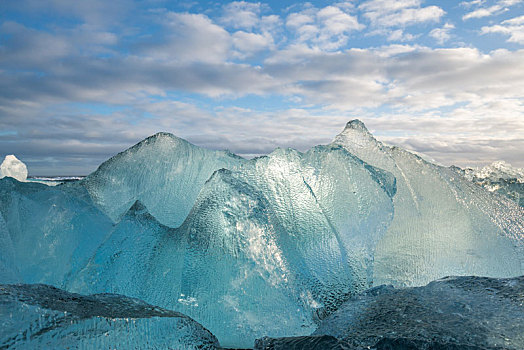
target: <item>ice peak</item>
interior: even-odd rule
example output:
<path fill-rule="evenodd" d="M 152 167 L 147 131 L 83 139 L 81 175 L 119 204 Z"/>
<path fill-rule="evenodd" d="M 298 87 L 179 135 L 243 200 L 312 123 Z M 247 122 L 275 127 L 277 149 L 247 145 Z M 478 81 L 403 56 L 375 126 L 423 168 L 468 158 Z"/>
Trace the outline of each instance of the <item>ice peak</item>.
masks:
<path fill-rule="evenodd" d="M 362 148 L 363 147 L 368 147 L 365 145 L 377 144 L 376 140 L 366 127 L 364 123 L 357 119 L 355 119 L 348 122 L 345 127 L 343 131 L 334 139 L 333 143 L 336 144 L 342 145 L 350 150 L 354 147 Z"/>
<path fill-rule="evenodd" d="M 161 131 L 163 132 L 158 132 L 151 136 L 151 138 L 177 138 L 176 136 L 168 132 L 167 132 Z"/>
<path fill-rule="evenodd" d="M 344 131 L 348 130 L 349 129 L 357 130 L 369 134 L 369 132 L 367 128 L 363 122 L 358 119 L 356 119 L 349 121 L 346 125 Z"/>

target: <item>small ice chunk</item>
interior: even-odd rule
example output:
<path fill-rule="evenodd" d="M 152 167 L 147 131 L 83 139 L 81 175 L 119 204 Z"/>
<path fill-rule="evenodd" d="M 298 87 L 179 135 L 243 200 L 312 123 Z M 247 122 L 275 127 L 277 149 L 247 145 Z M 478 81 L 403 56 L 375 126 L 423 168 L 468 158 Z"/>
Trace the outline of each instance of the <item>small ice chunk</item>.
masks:
<path fill-rule="evenodd" d="M 0 178 L 6 177 L 10 177 L 14 178 L 19 181 L 26 181 L 28 173 L 26 165 L 18 159 L 13 155 L 7 155 L 4 160 L 0 166 Z"/>

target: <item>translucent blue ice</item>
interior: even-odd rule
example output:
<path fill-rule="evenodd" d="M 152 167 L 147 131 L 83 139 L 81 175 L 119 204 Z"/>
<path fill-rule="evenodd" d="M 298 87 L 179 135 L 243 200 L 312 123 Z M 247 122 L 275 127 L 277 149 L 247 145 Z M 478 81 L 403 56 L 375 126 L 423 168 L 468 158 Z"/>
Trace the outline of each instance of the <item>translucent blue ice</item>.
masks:
<path fill-rule="evenodd" d="M 111 230 L 112 226 L 111 220 L 101 212 L 91 203 L 88 195 L 80 191 L 72 192 L 62 190 L 61 186 L 55 187 L 29 182 L 22 183 L 10 177 L 0 179 L 0 249 L 0 265 L 9 266 L 17 277 L 0 274 L 0 283 L 22 282 L 27 283 L 45 283 L 62 287 L 67 276 L 73 274 L 80 268 L 84 266 Z"/>
<path fill-rule="evenodd" d="M 168 133 L 158 133 L 146 139 L 129 149 L 113 157 L 101 165 L 97 170 L 75 186 L 81 185 L 87 189 L 96 204 L 114 221 L 119 221 L 120 217 L 131 207 L 136 200 L 140 200 L 160 222 L 171 227 L 178 227 L 186 218 L 204 182 L 217 170 L 223 168 L 233 168 L 245 160 L 226 151 L 213 151 L 195 146 L 186 141 Z"/>
<path fill-rule="evenodd" d="M 202 188 L 189 215 L 180 228 L 173 229 L 156 222 L 141 203 L 135 203 L 70 288 L 80 291 L 110 291 L 138 297 L 152 303 L 188 314 L 212 331 L 225 346 L 252 346 L 254 339 L 263 335 L 309 334 L 314 328 L 318 315 L 334 309 L 351 294 L 366 288 L 372 284 L 374 247 L 391 221 L 393 210 L 391 197 L 395 194 L 395 180 L 390 174 L 369 166 L 340 147 L 319 146 L 304 154 L 293 150 L 277 150 L 268 156 L 246 162 L 235 171 L 223 169 L 215 172 Z"/>
<path fill-rule="evenodd" d="M 377 142 L 360 121 L 351 121 L 331 145 L 315 147 L 304 153 L 289 149 L 278 149 L 267 156 L 246 160 L 225 152 L 204 150 L 165 132 L 154 135 L 107 161 L 83 181 L 51 187 L 35 183 L 21 183 L 11 178 L 0 179 L 0 282 L 46 283 L 83 293 L 113 292 L 142 299 L 149 303 L 182 312 L 198 321 L 216 335 L 224 346 L 250 347 L 255 339 L 266 335 L 274 337 L 311 334 L 321 320 L 338 308 L 345 300 L 371 286 L 386 282 L 399 286 L 417 286 L 447 275 L 480 275 L 501 277 L 522 275 L 524 267 L 524 209 L 508 198 L 488 192 L 453 169 L 434 165 L 407 151 Z"/>
<path fill-rule="evenodd" d="M 397 192 L 394 198 L 395 216 L 387 232 L 378 245 L 375 256 L 374 284 L 390 283 L 399 286 L 422 285 L 439 278 L 451 275 L 471 275 L 501 277 L 510 277 L 524 274 L 524 209 L 508 198 L 493 194 L 474 184 L 452 169 L 429 163 L 418 156 L 397 147 L 390 147 L 376 140 L 359 120 L 355 120 L 348 123 L 344 131 L 334 139 L 333 144 L 340 145 L 359 158 L 376 167 L 389 171 L 395 175 L 397 182 Z"/>

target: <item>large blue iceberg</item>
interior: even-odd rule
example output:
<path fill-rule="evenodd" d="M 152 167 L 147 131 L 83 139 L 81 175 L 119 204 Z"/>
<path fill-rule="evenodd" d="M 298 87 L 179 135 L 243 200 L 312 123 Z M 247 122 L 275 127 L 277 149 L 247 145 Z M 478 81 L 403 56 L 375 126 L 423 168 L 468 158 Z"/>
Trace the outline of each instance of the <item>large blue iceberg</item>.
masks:
<path fill-rule="evenodd" d="M 137 201 L 122 219 L 87 266 L 70 285 L 72 290 L 98 292 L 109 291 L 141 298 L 151 303 L 181 311 L 203 323 L 216 334 L 224 345 L 250 346 L 259 334 L 300 334 L 314 329 L 318 312 L 334 309 L 351 294 L 369 287 L 373 277 L 373 250 L 392 218 L 393 210 L 391 197 L 395 194 L 395 180 L 390 174 L 369 166 L 340 147 L 320 146 L 304 154 L 291 150 L 277 150 L 270 155 L 247 162 L 234 170 L 218 169 L 203 186 L 188 217 L 179 228 L 172 229 L 157 222 L 142 203 Z"/>
<path fill-rule="evenodd" d="M 227 152 L 205 150 L 167 133 L 156 134 L 110 159 L 83 180 L 51 187 L 35 183 L 23 183 L 9 177 L 0 179 L 0 283 L 45 283 L 76 293 L 118 293 L 188 315 L 215 334 L 224 346 L 251 347 L 257 337 L 307 336 L 346 301 L 370 287 L 386 283 L 396 286 L 418 286 L 449 275 L 471 275 L 497 277 L 514 277 L 524 274 L 524 209 L 507 197 L 491 192 L 472 182 L 456 169 L 434 165 L 407 151 L 385 145 L 375 139 L 360 121 L 351 121 L 331 144 L 315 147 L 304 153 L 291 149 L 278 149 L 266 156 L 248 160 Z"/>

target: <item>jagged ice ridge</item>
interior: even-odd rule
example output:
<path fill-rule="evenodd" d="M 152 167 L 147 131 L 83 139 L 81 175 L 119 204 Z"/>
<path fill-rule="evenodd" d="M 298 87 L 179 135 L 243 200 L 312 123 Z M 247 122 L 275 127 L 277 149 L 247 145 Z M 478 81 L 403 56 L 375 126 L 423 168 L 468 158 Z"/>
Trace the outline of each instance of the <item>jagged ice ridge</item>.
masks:
<path fill-rule="evenodd" d="M 117 293 L 141 299 L 148 303 L 187 314 L 215 334 L 224 346 L 251 347 L 255 338 L 309 335 L 346 301 L 370 287 L 385 283 L 401 286 L 420 286 L 447 275 L 475 275 L 502 278 L 522 275 L 524 268 L 524 209 L 508 198 L 488 191 L 469 180 L 460 170 L 433 165 L 410 152 L 378 142 L 360 121 L 350 121 L 330 145 L 315 147 L 304 153 L 289 149 L 278 149 L 266 156 L 247 160 L 227 152 L 202 149 L 170 134 L 159 132 L 107 161 L 85 179 L 52 187 L 35 183 L 22 183 L 9 177 L 0 180 L 0 283 L 46 283 L 77 293 Z"/>

